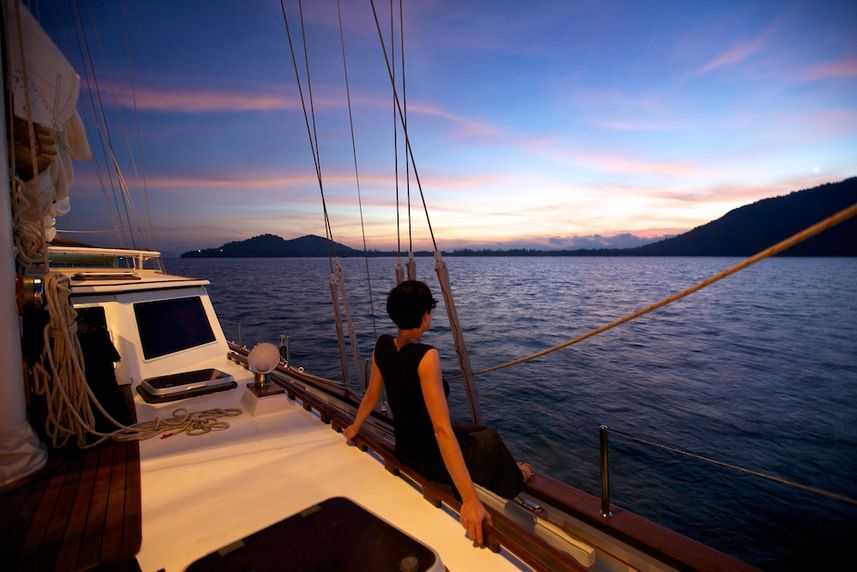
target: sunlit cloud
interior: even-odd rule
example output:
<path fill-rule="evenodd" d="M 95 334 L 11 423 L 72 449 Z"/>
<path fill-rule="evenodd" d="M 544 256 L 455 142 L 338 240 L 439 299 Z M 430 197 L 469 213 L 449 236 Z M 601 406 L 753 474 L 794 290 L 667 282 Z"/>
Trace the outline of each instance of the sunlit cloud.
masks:
<path fill-rule="evenodd" d="M 676 131 L 687 128 L 687 124 L 675 121 L 665 121 L 629 120 L 615 120 L 599 121 L 597 120 L 592 122 L 595 125 L 607 129 L 622 131 L 651 131 L 655 132 L 662 131 Z"/>
<path fill-rule="evenodd" d="M 187 113 L 225 113 L 248 112 L 266 112 L 278 110 L 292 110 L 298 108 L 293 97 L 271 93 L 259 93 L 232 91 L 223 91 L 142 86 L 133 90 L 127 86 L 121 85 L 107 92 L 110 101 L 115 105 L 127 108 L 135 108 L 141 111 L 153 111 Z"/>
<path fill-rule="evenodd" d="M 820 63 L 806 68 L 801 71 L 796 75 L 796 79 L 802 81 L 815 81 L 838 78 L 846 78 L 857 77 L 857 56 L 836 61 Z"/>
<path fill-rule="evenodd" d="M 739 45 L 719 55 L 698 70 L 696 75 L 704 75 L 721 68 L 735 65 L 745 60 L 759 50 L 766 44 L 766 39 L 764 35 L 757 38 Z"/>

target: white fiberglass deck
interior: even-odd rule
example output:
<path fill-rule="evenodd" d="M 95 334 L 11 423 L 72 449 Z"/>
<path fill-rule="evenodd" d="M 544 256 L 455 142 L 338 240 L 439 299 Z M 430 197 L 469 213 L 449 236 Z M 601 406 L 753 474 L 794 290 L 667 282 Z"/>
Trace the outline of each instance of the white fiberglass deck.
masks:
<path fill-rule="evenodd" d="M 164 439 L 155 438 L 141 443 L 142 546 L 137 559 L 144 572 L 162 569 L 171 572 L 182 570 L 196 559 L 330 497 L 346 496 L 435 550 L 450 571 L 496 571 L 520 569 L 520 563 L 484 549 L 473 548 L 456 518 L 424 501 L 420 492 L 385 470 L 382 463 L 371 456 L 345 444 L 345 438 L 285 396 L 279 396 L 286 408 L 277 413 L 254 417 L 247 413 L 229 419 L 230 429 L 194 438 L 181 434 Z M 214 408 L 240 407 L 240 399 L 251 374 L 224 359 L 217 367 L 233 375 L 240 386 L 233 390 L 157 406 L 146 405 L 137 398 L 139 421 L 151 419 L 156 413 L 164 417 L 180 406 L 195 410 Z"/>

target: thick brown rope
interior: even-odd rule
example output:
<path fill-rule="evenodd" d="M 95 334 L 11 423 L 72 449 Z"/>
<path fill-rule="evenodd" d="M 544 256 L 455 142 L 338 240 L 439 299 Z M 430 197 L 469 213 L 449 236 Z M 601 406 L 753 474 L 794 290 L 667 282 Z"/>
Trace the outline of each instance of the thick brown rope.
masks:
<path fill-rule="evenodd" d="M 773 256 L 834 226 L 857 215 L 857 203 L 854 204 L 776 244 L 682 291 L 669 296 L 657 302 L 565 342 L 537 352 L 488 368 L 474 372 L 474 375 L 482 375 L 495 371 L 528 362 L 578 343 L 640 317 L 700 290 L 764 259 Z"/>

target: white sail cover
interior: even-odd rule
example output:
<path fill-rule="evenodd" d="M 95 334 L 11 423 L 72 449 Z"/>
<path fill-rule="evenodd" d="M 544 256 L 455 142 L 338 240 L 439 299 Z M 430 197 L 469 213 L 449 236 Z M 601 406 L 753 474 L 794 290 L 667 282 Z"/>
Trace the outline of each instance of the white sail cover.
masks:
<path fill-rule="evenodd" d="M 39 174 L 38 180 L 34 179 L 25 182 L 23 206 L 19 206 L 16 215 L 18 220 L 44 226 L 44 236 L 48 242 L 56 236 L 56 217 L 66 214 L 70 209 L 68 191 L 73 179 L 72 159 L 81 161 L 90 159 L 91 154 L 82 122 L 76 110 L 81 78 L 26 8 L 15 0 L 3 0 L 4 14 L 9 37 L 7 60 L 10 66 L 15 117 L 49 128 L 56 145 L 56 152 L 48 168 Z M 23 56 L 19 39 L 23 37 Z M 28 115 L 28 103 L 32 110 Z M 26 65 L 26 83 L 24 79 Z"/>
<path fill-rule="evenodd" d="M 23 119 L 28 119 L 26 105 L 27 97 L 25 92 L 23 63 L 27 65 L 27 81 L 29 85 L 29 97 L 32 107 L 32 118 L 34 122 L 57 131 L 63 131 L 74 113 L 80 90 L 80 77 L 24 5 L 19 5 L 16 10 L 14 1 L 4 1 L 6 24 L 9 34 L 8 53 L 14 101 L 14 114 Z M 23 41 L 24 57 L 22 62 L 19 40 L 18 14 L 20 14 L 20 30 Z"/>

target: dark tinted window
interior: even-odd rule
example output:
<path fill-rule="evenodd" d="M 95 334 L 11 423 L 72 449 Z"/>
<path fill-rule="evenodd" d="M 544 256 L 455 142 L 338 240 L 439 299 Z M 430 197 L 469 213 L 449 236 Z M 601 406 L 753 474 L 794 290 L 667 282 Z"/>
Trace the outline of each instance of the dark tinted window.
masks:
<path fill-rule="evenodd" d="M 197 297 L 181 298 L 137 303 L 133 305 L 145 359 L 158 357 L 214 341 L 215 337 L 207 318 L 201 299 Z"/>

